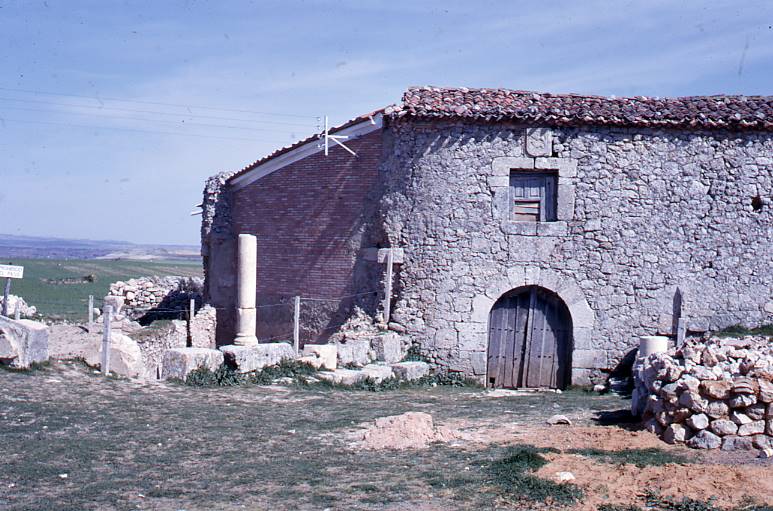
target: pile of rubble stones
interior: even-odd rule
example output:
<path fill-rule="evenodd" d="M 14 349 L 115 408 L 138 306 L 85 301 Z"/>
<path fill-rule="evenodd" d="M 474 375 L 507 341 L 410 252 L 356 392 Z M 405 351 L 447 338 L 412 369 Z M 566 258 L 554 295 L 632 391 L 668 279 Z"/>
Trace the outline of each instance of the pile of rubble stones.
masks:
<path fill-rule="evenodd" d="M 33 317 L 37 314 L 37 308 L 28 304 L 22 297 L 9 294 L 8 297 L 8 305 L 7 309 L 9 317 L 13 317 L 15 314 L 18 307 L 20 317 L 24 318 Z M 2 309 L 3 303 L 3 297 L 0 293 L 0 310 Z"/>
<path fill-rule="evenodd" d="M 189 300 L 194 299 L 200 304 L 203 286 L 203 279 L 196 277 L 167 276 L 163 277 L 151 276 L 116 282 L 110 285 L 109 296 L 123 297 L 123 309 L 127 315 L 134 317 L 141 314 L 145 311 L 161 307 L 165 309 L 186 310 L 189 306 Z"/>
<path fill-rule="evenodd" d="M 636 366 L 634 373 L 636 384 L 633 399 L 633 412 L 640 412 L 648 430 L 657 434 L 667 443 L 684 443 L 690 447 L 702 449 L 745 450 L 760 449 L 770 454 L 773 443 L 773 342 L 765 337 L 750 337 L 736 339 L 711 337 L 707 339 L 689 340 L 681 347 L 662 353 L 653 354 Z"/>

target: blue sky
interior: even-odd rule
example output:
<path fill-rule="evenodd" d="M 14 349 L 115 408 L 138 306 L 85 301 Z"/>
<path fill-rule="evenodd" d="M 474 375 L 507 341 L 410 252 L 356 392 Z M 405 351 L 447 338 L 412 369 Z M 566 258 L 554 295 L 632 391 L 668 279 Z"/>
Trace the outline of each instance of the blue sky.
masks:
<path fill-rule="evenodd" d="M 771 94 L 773 81 L 773 2 L 577 1 L 325 1 L 156 1 L 0 0 L 0 233 L 166 243 L 198 243 L 199 217 L 191 215 L 206 177 L 220 171 L 238 169 L 274 149 L 316 132 L 319 116 L 328 115 L 333 124 L 400 100 L 402 90 L 411 85 L 490 87 L 613 95 Z"/>

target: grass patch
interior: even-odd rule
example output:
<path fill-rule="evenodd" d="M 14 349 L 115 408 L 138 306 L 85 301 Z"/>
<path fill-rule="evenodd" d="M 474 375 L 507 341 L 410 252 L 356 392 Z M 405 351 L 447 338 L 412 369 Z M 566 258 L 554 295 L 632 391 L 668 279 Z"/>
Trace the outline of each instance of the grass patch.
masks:
<path fill-rule="evenodd" d="M 559 452 L 554 449 L 541 449 L 528 445 L 519 445 L 510 449 L 505 457 L 493 463 L 490 467 L 494 485 L 499 488 L 503 494 L 523 500 L 552 503 L 564 505 L 571 504 L 581 499 L 583 495 L 582 490 L 574 484 L 568 483 L 558 483 L 535 476 L 531 474 L 549 462 L 540 453 L 551 452 Z"/>
<path fill-rule="evenodd" d="M 758 327 L 749 329 L 741 325 L 733 325 L 713 333 L 716 337 L 732 337 L 755 336 L 773 336 L 773 324 L 769 324 Z"/>
<path fill-rule="evenodd" d="M 592 448 L 584 449 L 573 449 L 566 451 L 571 454 L 577 454 L 588 457 L 597 458 L 601 461 L 612 464 L 632 464 L 640 468 L 647 466 L 660 466 L 671 463 L 679 464 L 689 462 L 689 460 L 682 455 L 668 452 L 656 448 L 634 449 L 629 449 L 617 451 L 610 451 Z"/>
<path fill-rule="evenodd" d="M 646 508 L 632 505 L 605 504 L 598 506 L 598 511 L 646 511 L 688 511 L 773 511 L 773 507 L 764 505 L 757 505 L 752 502 L 744 503 L 732 509 L 728 509 L 717 507 L 714 503 L 715 499 L 711 498 L 706 501 L 702 501 L 685 497 L 681 499 L 661 496 L 653 492 L 649 492 L 646 497 Z"/>
<path fill-rule="evenodd" d="M 24 373 L 31 374 L 37 372 L 44 371 L 50 367 L 50 361 L 45 361 L 43 362 L 31 362 L 29 368 L 23 368 L 15 367 L 1 363 L 0 364 L 0 369 L 11 372 L 18 373 Z"/>
<path fill-rule="evenodd" d="M 11 294 L 22 296 L 28 304 L 35 306 L 38 311 L 38 315 L 48 319 L 87 320 L 88 295 L 95 296 L 95 307 L 101 307 L 101 298 L 108 293 L 110 284 L 115 281 L 152 275 L 165 276 L 174 275 L 187 277 L 202 276 L 202 263 L 195 261 L 149 261 L 127 260 L 76 260 L 26 259 L 14 258 L 12 263 L 25 266 L 24 279 L 13 280 Z M 56 283 L 68 281 L 73 283 Z"/>
<path fill-rule="evenodd" d="M 259 371 L 242 374 L 224 363 L 214 371 L 206 367 L 200 367 L 188 374 L 185 381 L 186 385 L 203 387 L 210 386 L 266 385 L 270 384 L 280 378 L 290 378 L 299 381 L 318 373 L 314 367 L 306 363 L 295 360 L 281 360 L 277 366 L 266 367 Z"/>
<path fill-rule="evenodd" d="M 394 378 L 389 378 L 379 381 L 369 378 L 352 385 L 337 384 L 318 378 L 318 370 L 309 364 L 295 360 L 284 359 L 277 366 L 268 366 L 259 371 L 243 374 L 224 364 L 214 371 L 206 367 L 200 367 L 188 374 L 184 383 L 191 386 L 207 387 L 216 386 L 269 385 L 282 378 L 289 378 L 297 385 L 305 387 L 353 391 L 382 392 L 442 386 L 476 388 L 482 387 L 478 382 L 466 378 L 459 373 L 439 373 L 428 375 L 412 381 L 405 381 Z"/>

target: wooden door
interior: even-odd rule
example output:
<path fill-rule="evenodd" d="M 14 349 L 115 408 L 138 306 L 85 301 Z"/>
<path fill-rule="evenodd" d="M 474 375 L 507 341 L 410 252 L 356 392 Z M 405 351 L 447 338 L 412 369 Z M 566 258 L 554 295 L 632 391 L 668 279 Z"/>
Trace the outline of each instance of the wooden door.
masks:
<path fill-rule="evenodd" d="M 569 382 L 571 347 L 571 320 L 567 308 L 557 296 L 543 289 L 531 287 L 517 293 L 507 295 L 496 302 L 490 314 L 487 382 L 489 386 L 502 388 L 535 387 L 564 388 Z"/>

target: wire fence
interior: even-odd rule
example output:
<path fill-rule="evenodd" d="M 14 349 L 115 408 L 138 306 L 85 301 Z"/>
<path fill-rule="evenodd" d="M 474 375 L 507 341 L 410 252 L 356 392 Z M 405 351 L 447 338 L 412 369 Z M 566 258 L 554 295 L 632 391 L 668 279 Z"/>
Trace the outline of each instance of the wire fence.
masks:
<path fill-rule="evenodd" d="M 301 295 L 284 297 L 269 303 L 259 303 L 255 307 L 258 311 L 259 325 L 257 336 L 261 342 L 284 341 L 292 342 L 296 347 L 315 338 L 331 334 L 338 330 L 351 312 L 352 304 L 356 299 L 370 297 L 379 299 L 380 291 L 367 291 L 337 296 L 307 296 Z M 82 297 L 75 296 L 68 300 L 37 300 L 28 306 L 45 306 L 45 312 L 32 316 L 54 321 L 61 320 L 79 323 L 84 323 L 101 321 L 101 313 L 105 306 L 104 299 L 92 296 Z M 135 306 L 129 301 L 122 305 L 121 313 L 133 320 L 139 320 L 141 324 L 147 325 L 158 319 L 176 319 L 190 321 L 201 307 L 205 305 L 216 311 L 228 314 L 236 312 L 236 305 L 230 307 L 204 304 L 198 295 L 198 299 L 180 301 L 178 305 L 170 307 L 160 302 L 158 306 Z M 9 306 L 8 315 L 14 318 L 16 310 Z"/>

